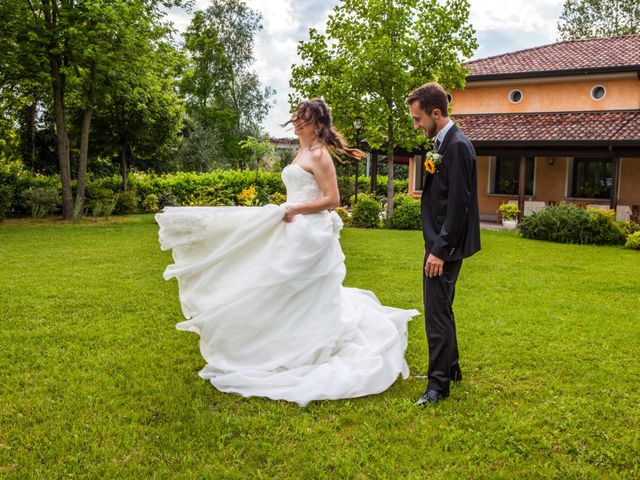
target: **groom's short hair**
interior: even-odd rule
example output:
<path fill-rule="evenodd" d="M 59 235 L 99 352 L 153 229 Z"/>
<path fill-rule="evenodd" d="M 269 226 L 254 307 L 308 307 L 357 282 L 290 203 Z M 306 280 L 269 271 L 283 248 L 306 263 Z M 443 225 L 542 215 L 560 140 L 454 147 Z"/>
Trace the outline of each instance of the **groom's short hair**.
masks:
<path fill-rule="evenodd" d="M 443 117 L 448 117 L 448 100 L 446 92 L 442 86 L 434 81 L 423 85 L 412 92 L 406 99 L 406 104 L 410 105 L 417 101 L 418 101 L 422 110 L 429 116 L 435 108 L 439 109 Z"/>

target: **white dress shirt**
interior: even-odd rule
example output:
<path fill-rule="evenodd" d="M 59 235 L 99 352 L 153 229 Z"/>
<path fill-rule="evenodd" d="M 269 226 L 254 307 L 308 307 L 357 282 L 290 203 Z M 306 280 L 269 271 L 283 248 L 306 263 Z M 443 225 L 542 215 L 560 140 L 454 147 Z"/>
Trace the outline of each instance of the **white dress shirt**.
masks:
<path fill-rule="evenodd" d="M 435 140 L 436 149 L 439 151 L 439 148 L 442 144 L 446 135 L 450 128 L 454 125 L 453 120 L 449 119 L 447 124 L 438 132 L 434 140 Z"/>

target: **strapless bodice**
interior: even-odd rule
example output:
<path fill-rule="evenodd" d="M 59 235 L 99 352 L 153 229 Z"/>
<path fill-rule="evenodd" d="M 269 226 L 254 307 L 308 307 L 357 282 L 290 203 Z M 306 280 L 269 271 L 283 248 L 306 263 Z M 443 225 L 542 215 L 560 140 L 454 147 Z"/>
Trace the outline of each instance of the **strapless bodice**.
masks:
<path fill-rule="evenodd" d="M 313 174 L 312 174 L 296 164 L 290 164 L 285 167 L 282 172 L 282 179 L 286 187 L 287 197 L 287 203 L 291 204 L 304 203 L 321 198 L 323 194 L 318 185 Z"/>

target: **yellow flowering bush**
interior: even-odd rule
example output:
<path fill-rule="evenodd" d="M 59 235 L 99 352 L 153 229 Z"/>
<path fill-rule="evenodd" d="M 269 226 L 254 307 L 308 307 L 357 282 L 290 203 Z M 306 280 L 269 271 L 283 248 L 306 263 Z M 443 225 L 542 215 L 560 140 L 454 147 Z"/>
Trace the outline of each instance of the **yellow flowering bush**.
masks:
<path fill-rule="evenodd" d="M 275 192 L 271 195 L 270 199 L 271 203 L 278 205 L 283 204 L 286 200 L 286 195 L 283 194 L 279 192 Z"/>
<path fill-rule="evenodd" d="M 237 200 L 239 205 L 251 206 L 254 205 L 257 197 L 257 192 L 255 186 L 250 186 L 241 191 L 237 196 Z"/>

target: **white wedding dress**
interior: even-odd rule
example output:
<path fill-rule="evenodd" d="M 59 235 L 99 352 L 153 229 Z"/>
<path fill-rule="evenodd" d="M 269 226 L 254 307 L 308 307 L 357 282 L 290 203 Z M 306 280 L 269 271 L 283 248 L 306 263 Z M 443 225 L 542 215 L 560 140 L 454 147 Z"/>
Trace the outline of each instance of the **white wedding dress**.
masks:
<path fill-rule="evenodd" d="M 169 207 L 156 216 L 162 250 L 173 249 L 174 264 L 165 269 L 164 279 L 178 278 L 180 304 L 187 320 L 178 324 L 176 328 L 200 334 L 200 351 L 207 364 L 199 374 L 220 390 L 247 396 L 261 396 L 295 402 L 303 406 L 314 400 L 347 398 L 379 393 L 390 387 L 400 374 L 406 379 L 410 371 L 403 355 L 407 345 L 407 321 L 420 312 L 382 306 L 372 292 L 341 286 L 346 272 L 339 237 L 342 222 L 336 213 L 297 215 L 291 223 L 283 222 L 284 206 L 269 205 L 262 207 Z M 312 174 L 297 165 L 288 165 L 281 174 L 287 189 L 287 203 L 302 203 L 319 198 L 322 194 Z"/>

